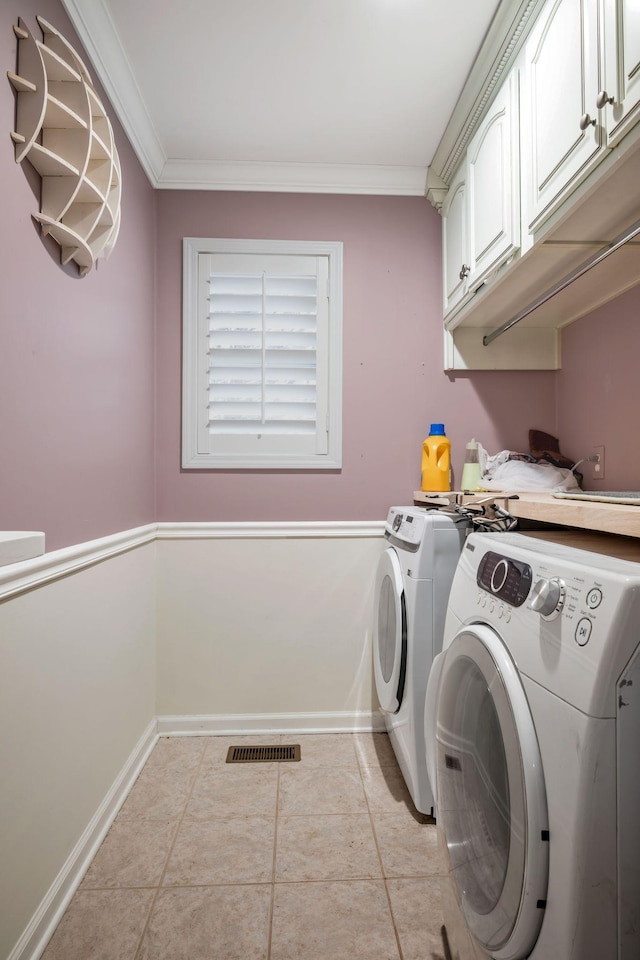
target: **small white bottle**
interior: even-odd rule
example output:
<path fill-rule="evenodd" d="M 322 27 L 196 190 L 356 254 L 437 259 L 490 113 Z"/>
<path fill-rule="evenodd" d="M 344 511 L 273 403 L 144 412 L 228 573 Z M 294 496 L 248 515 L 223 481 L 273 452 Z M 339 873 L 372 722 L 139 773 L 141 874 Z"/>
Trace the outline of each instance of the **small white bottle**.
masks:
<path fill-rule="evenodd" d="M 479 462 L 478 447 L 477 441 L 473 438 L 466 446 L 461 483 L 461 488 L 463 492 L 475 492 L 481 485 L 481 470 Z"/>

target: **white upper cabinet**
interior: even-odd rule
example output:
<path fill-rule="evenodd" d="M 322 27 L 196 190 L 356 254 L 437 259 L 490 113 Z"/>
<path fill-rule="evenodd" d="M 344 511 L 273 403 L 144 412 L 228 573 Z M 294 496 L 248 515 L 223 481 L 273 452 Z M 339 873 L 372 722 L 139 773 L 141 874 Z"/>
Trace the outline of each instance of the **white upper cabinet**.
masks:
<path fill-rule="evenodd" d="M 471 142 L 467 154 L 468 205 L 469 223 L 469 289 L 477 289 L 487 275 L 506 260 L 519 247 L 520 231 L 518 129 L 518 75 L 513 70 L 506 80 Z"/>
<path fill-rule="evenodd" d="M 640 249 L 636 232 L 640 211 L 640 0 L 502 0 L 495 20 L 432 161 L 425 195 L 443 214 L 445 369 L 555 369 L 560 365 L 559 330 L 640 282 Z"/>
<path fill-rule="evenodd" d="M 603 110 L 608 144 L 612 146 L 637 122 L 640 115 L 640 3 L 636 0 L 604 0 L 604 85 L 599 92 L 598 106 Z"/>
<path fill-rule="evenodd" d="M 518 247 L 520 234 L 519 180 L 518 171 L 517 75 L 514 71 L 506 80 L 471 141 L 462 163 L 453 178 L 442 211 L 443 221 L 444 311 L 446 317 L 481 286 L 488 274 L 504 263 Z"/>
<path fill-rule="evenodd" d="M 522 128 L 523 196 L 526 211 L 525 226 L 534 232 L 558 203 L 567 189 L 587 174 L 598 161 L 604 138 L 596 106 L 599 90 L 599 21 L 598 0 L 551 0 L 545 7 L 534 27 L 526 45 L 523 77 Z"/>
<path fill-rule="evenodd" d="M 468 259 L 466 172 L 466 165 L 463 163 L 458 175 L 453 178 L 442 209 L 443 271 L 444 316 L 454 310 L 463 299 L 467 290 L 467 280 L 470 270 Z"/>

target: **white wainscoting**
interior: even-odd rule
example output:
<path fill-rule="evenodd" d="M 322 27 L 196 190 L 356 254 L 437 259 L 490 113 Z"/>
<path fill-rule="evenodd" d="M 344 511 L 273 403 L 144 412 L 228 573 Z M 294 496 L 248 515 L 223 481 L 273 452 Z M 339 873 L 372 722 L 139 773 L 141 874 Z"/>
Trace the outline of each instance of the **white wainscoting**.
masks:
<path fill-rule="evenodd" d="M 157 710 L 160 729 L 166 732 L 268 732 L 335 731 L 380 728 L 371 663 L 371 643 L 373 595 L 378 558 L 384 546 L 382 523 L 266 523 L 262 524 L 159 524 L 157 549 L 158 623 L 157 658 Z"/>
<path fill-rule="evenodd" d="M 151 526 L 2 568 L 3 599 L 0 603 L 0 887 L 0 957 L 19 960 L 36 958 L 82 875 L 85 865 L 113 818 L 156 735 L 155 708 L 155 528 Z"/>
<path fill-rule="evenodd" d="M 13 960 L 37 959 L 159 735 L 383 730 L 370 669 L 374 574 L 384 543 L 382 522 L 363 523 L 153 524 L 0 568 L 0 956 Z"/>

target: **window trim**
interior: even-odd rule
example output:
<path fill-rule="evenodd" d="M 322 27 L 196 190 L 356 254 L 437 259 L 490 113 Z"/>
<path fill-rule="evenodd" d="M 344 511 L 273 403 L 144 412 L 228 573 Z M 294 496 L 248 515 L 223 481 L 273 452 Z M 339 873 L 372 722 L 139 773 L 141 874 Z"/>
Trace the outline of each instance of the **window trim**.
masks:
<path fill-rule="evenodd" d="M 183 357 L 182 370 L 182 469 L 270 470 L 274 469 L 305 470 L 340 469 L 342 464 L 342 330 L 343 316 L 342 293 L 342 242 L 319 241 L 255 240 L 187 237 L 183 239 L 183 303 L 182 326 Z M 198 452 L 198 399 L 202 359 L 198 344 L 198 259 L 200 254 L 224 254 L 291 255 L 324 256 L 328 258 L 329 318 L 327 417 L 328 443 L 327 453 L 303 456 L 294 454 L 258 458 L 251 454 L 232 456 Z"/>

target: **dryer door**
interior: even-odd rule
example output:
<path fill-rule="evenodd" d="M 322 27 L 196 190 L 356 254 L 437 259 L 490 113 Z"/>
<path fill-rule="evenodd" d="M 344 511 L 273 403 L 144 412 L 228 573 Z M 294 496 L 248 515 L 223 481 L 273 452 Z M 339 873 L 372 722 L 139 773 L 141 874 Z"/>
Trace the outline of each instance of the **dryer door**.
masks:
<path fill-rule="evenodd" d="M 545 784 L 537 738 L 528 702 L 513 660 L 498 635 L 485 624 L 462 627 L 444 653 L 437 705 L 436 748 L 439 823 L 444 834 L 461 908 L 473 937 L 497 960 L 519 960 L 529 956 L 538 937 L 547 897 L 549 839 Z"/>
<path fill-rule="evenodd" d="M 381 556 L 378 566 L 376 579 L 373 648 L 374 671 L 377 694 L 382 710 L 388 713 L 394 713 L 398 711 L 402 702 L 405 684 L 407 649 L 407 628 L 406 605 L 401 568 L 395 550 L 389 547 Z"/>

